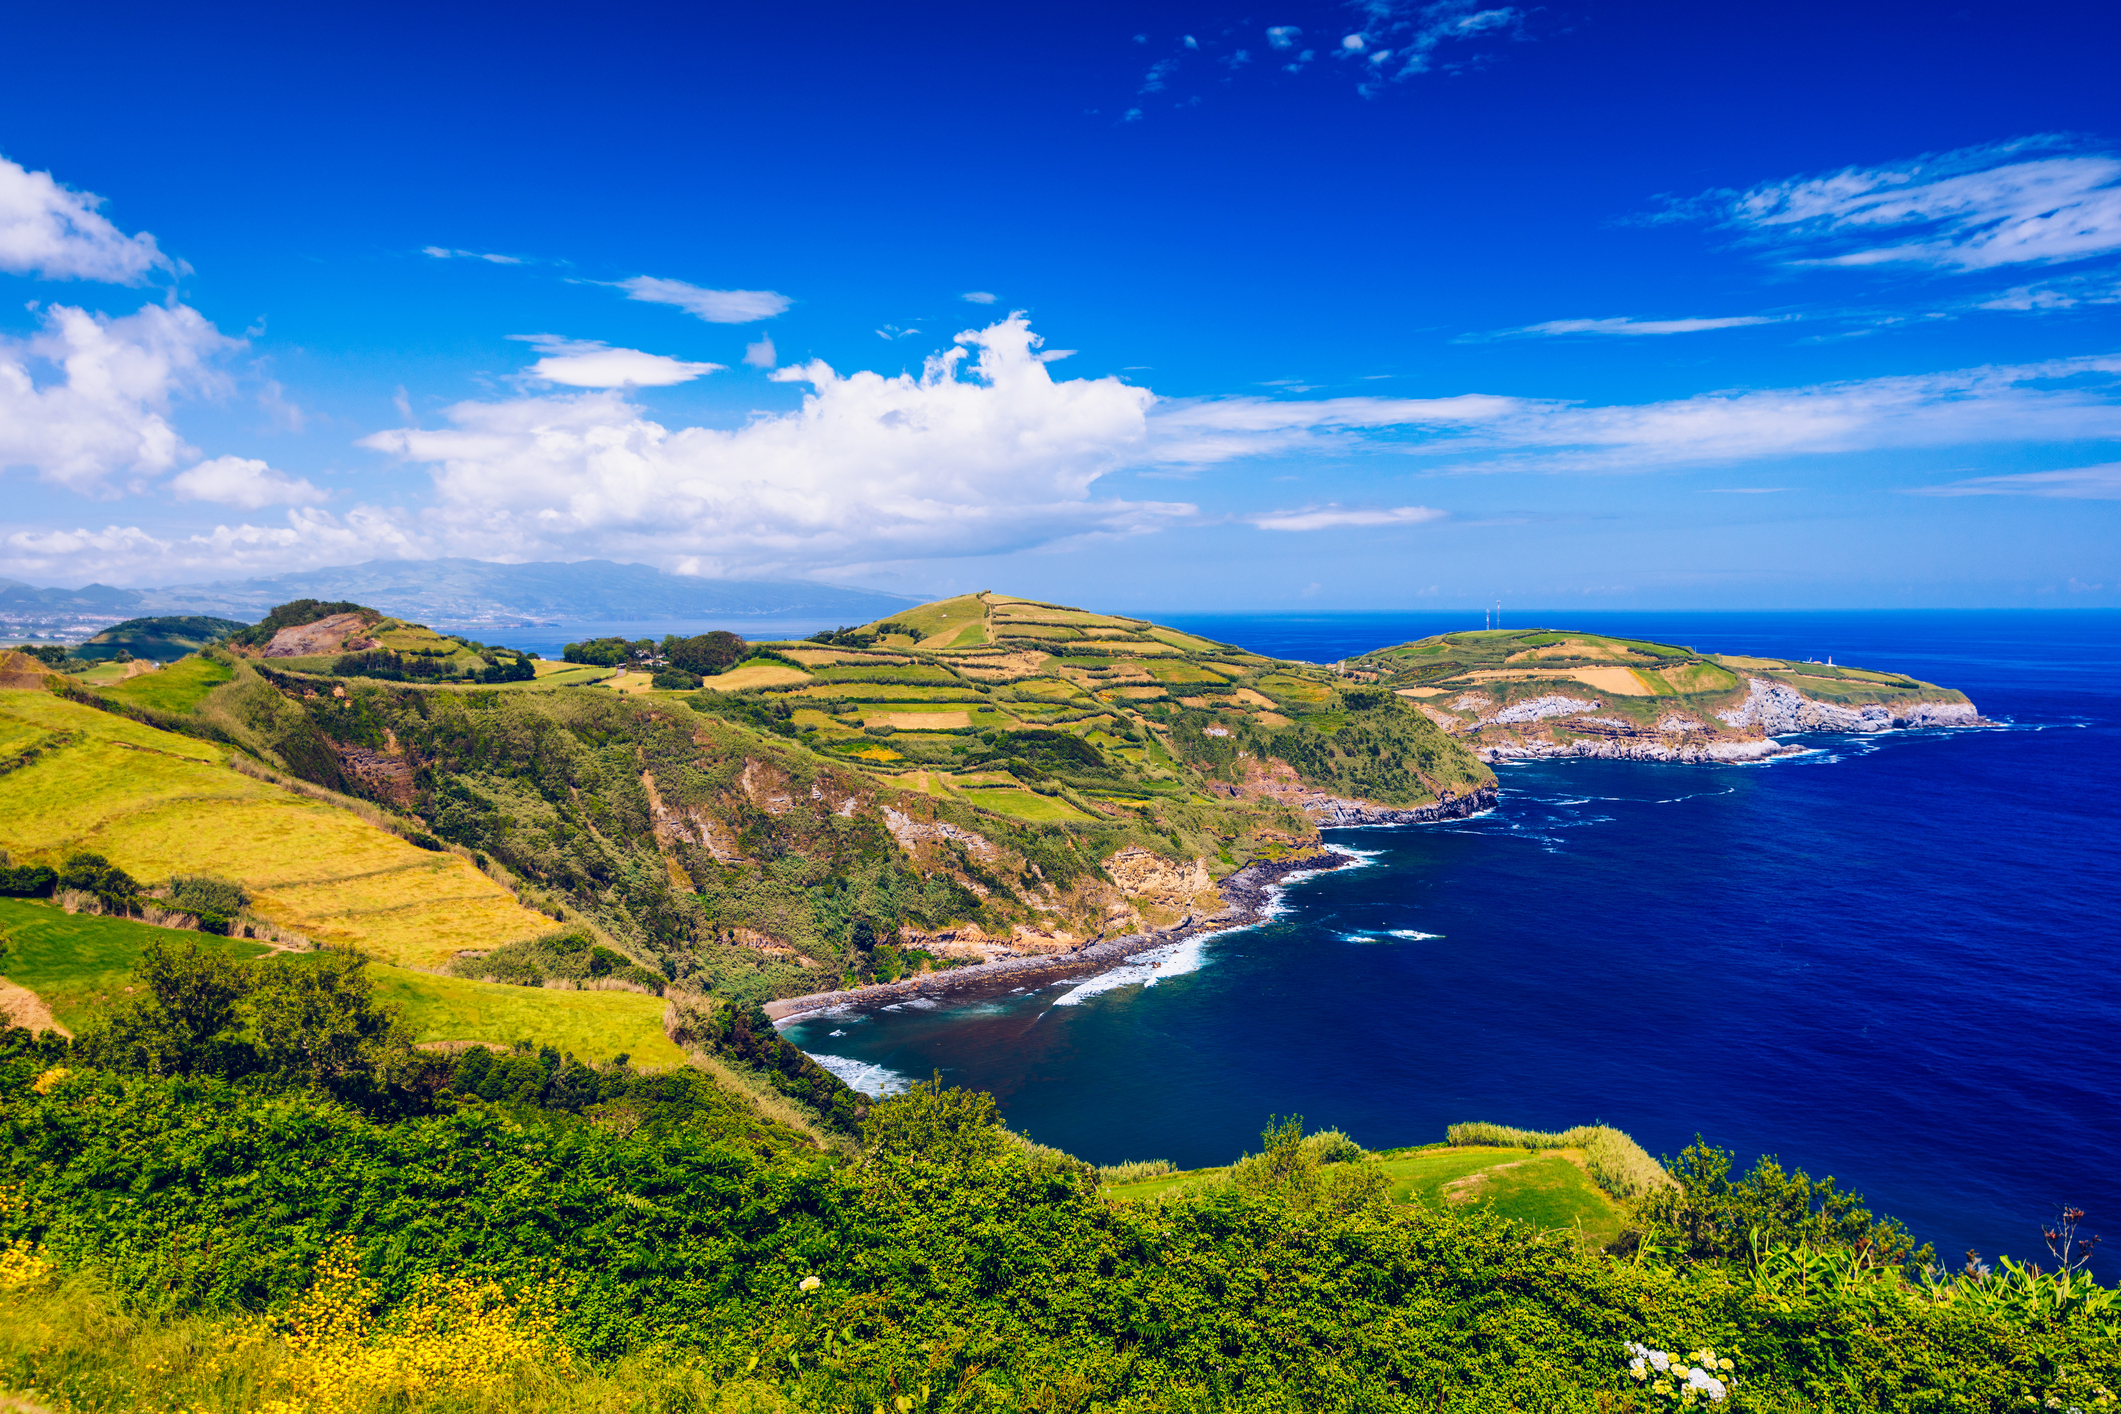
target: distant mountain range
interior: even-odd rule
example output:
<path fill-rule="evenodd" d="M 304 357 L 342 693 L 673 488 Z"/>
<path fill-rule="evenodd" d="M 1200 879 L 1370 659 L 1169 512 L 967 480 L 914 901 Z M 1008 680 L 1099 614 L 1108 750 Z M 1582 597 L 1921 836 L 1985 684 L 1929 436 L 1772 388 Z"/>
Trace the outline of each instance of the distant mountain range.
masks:
<path fill-rule="evenodd" d="M 862 623 L 916 602 L 908 597 L 804 582 L 719 580 L 674 575 L 643 565 L 598 560 L 504 564 L 465 559 L 373 561 L 364 564 L 256 579 L 133 590 L 93 584 L 74 590 L 38 587 L 0 578 L 0 626 L 160 615 L 209 615 L 254 622 L 276 605 L 300 598 L 355 601 L 416 622 L 505 627 L 552 623 L 743 618 L 828 618 Z"/>

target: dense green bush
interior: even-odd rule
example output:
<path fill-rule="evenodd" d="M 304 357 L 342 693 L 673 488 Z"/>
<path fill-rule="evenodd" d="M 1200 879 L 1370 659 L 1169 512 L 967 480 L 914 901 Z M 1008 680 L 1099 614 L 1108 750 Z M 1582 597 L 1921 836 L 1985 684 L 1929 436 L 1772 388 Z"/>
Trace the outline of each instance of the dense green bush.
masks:
<path fill-rule="evenodd" d="M 1792 1254 L 1760 1269 L 1615 1260 L 1480 1211 L 1319 1204 L 1227 1185 L 1159 1203 L 1108 1203 L 1082 1170 L 1014 1142 L 994 1124 L 991 1101 L 932 1085 L 872 1108 L 858 1162 L 743 1144 L 702 1123 L 611 1123 L 592 1104 L 566 1123 L 513 1118 L 508 1102 L 466 1102 L 453 1113 L 381 1124 L 311 1094 L 255 1094 L 213 1079 L 127 1079 L 87 1072 L 32 1088 L 67 1052 L 11 1032 L 0 1046 L 0 1184 L 20 1190 L 0 1223 L 0 1238 L 36 1241 L 65 1268 L 91 1267 L 133 1300 L 170 1309 L 260 1309 L 291 1299 L 331 1241 L 350 1238 L 365 1273 L 395 1299 L 427 1271 L 489 1275 L 512 1287 L 555 1281 L 563 1336 L 594 1357 L 659 1345 L 688 1348 L 723 1378 L 769 1377 L 804 1410 L 1257 1409 L 1615 1411 L 1642 1407 L 1624 1365 L 1626 1341 L 1679 1350 L 1705 1344 L 1733 1359 L 1743 1406 L 1757 1410 L 2000 1411 L 2057 1400 L 2098 1406 L 2097 1386 L 2121 1383 L 2111 1314 L 2088 1302 L 2027 1308 L 1933 1293 L 1886 1276 L 1844 1281 Z"/>

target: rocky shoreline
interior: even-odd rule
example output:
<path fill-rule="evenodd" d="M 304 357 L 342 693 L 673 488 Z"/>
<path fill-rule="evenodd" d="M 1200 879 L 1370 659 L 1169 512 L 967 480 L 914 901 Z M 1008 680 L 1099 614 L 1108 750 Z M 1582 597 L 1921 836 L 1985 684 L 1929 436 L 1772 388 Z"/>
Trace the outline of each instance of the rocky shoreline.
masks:
<path fill-rule="evenodd" d="M 842 1006 L 869 1006 L 1007 984 L 1013 986 L 1102 971 L 1150 949 L 1168 946 L 1192 937 L 1249 926 L 1265 918 L 1275 890 L 1292 875 L 1323 872 L 1348 866 L 1356 860 L 1346 852 L 1323 848 L 1297 859 L 1250 863 L 1218 883 L 1226 906 L 1212 916 L 1190 917 L 1174 927 L 1090 943 L 1067 953 L 1023 956 L 928 973 L 894 982 L 775 1000 L 765 1004 L 764 1011 L 776 1024 Z"/>
<path fill-rule="evenodd" d="M 1448 819 L 1466 818 L 1493 808 L 1498 800 L 1498 787 L 1490 785 L 1456 796 L 1447 793 L 1434 803 L 1415 807 L 1388 807 L 1367 802 L 1334 797 L 1317 797 L 1305 801 L 1303 808 L 1321 829 L 1432 823 Z"/>

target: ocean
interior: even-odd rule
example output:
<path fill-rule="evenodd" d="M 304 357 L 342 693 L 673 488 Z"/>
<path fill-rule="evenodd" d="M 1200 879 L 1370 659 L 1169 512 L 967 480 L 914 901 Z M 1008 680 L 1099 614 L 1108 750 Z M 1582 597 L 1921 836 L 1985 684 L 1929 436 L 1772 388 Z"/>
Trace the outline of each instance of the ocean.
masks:
<path fill-rule="evenodd" d="M 1371 1148 L 1440 1140 L 1449 1122 L 1480 1119 L 1545 1130 L 1602 1120 L 1665 1156 L 1701 1139 L 1841 1181 L 1955 1261 L 1967 1249 L 2045 1260 L 2038 1227 L 2065 1203 L 2113 1238 L 2096 1263 L 2109 1280 L 2121 1265 L 2121 643 L 2121 613 L 2028 611 L 1739 614 L 1510 614 L 1508 627 L 1556 624 L 1733 652 L 1821 658 L 1907 673 L 1968 692 L 1992 728 L 1796 738 L 1811 751 L 1762 765 L 1702 767 L 1586 760 L 1503 766 L 1498 808 L 1467 822 L 1329 833 L 1360 865 L 1293 883 L 1266 924 L 1189 943 L 1155 970 L 1142 966 L 993 998 L 809 1017 L 783 1033 L 862 1088 L 878 1093 L 933 1074 L 993 1092 L 1013 1128 L 1095 1162 L 1166 1157 L 1183 1168 L 1229 1162 L 1276 1115 L 1340 1128 Z M 1169 616 L 1161 621 L 1262 652 L 1320 662 L 1449 628 L 1478 627 L 1478 615 Z"/>

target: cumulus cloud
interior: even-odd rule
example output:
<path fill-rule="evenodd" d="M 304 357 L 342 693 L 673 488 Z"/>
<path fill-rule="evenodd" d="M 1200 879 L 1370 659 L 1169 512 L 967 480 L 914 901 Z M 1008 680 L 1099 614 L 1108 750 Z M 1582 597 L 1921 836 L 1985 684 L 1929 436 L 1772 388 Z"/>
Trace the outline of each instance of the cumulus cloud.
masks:
<path fill-rule="evenodd" d="M 2074 261 L 2121 251 L 2121 158 L 2106 152 L 2068 151 L 2060 138 L 2034 138 L 1969 148 L 1888 165 L 1766 183 L 1743 192 L 1717 191 L 1671 206 L 1662 219 L 1709 218 L 1786 249 L 1791 263 L 1836 266 L 1910 264 L 1957 271 L 1975 271 L 2020 264 Z"/>
<path fill-rule="evenodd" d="M 438 553 L 434 541 L 419 530 L 416 520 L 399 511 L 362 507 L 339 517 L 311 507 L 288 510 L 283 525 L 226 524 L 192 535 L 157 535 L 137 525 L 18 531 L 0 538 L 0 563 L 7 573 L 35 582 L 76 582 L 86 579 L 117 583 L 176 583 L 223 579 L 285 570 L 290 565 L 345 564 L 376 558 L 424 558 Z"/>
<path fill-rule="evenodd" d="M 634 349 L 613 347 L 600 342 L 573 340 L 550 334 L 508 335 L 514 340 L 530 343 L 543 355 L 525 374 L 528 379 L 582 388 L 660 387 L 686 382 L 723 369 L 723 365 L 705 362 L 687 362 Z"/>
<path fill-rule="evenodd" d="M 319 503 L 327 499 L 327 493 L 306 480 L 274 470 L 265 461 L 228 455 L 205 461 L 175 477 L 170 484 L 179 499 L 222 503 L 250 511 L 272 505 L 303 505 Z"/>
<path fill-rule="evenodd" d="M 770 336 L 762 336 L 760 340 L 746 345 L 743 361 L 746 365 L 770 370 L 777 363 L 777 352 Z"/>
<path fill-rule="evenodd" d="M 1911 494 L 1948 497 L 2011 495 L 2064 499 L 2121 500 L 2121 462 L 2077 468 L 1966 479 L 1942 485 L 1909 489 Z"/>
<path fill-rule="evenodd" d="M 439 496 L 436 520 L 461 545 L 488 545 L 494 553 L 549 554 L 590 541 L 612 552 L 659 559 L 694 558 L 710 573 L 817 571 L 906 559 L 1005 552 L 1087 534 L 1143 531 L 1195 513 L 1192 506 L 1092 496 L 1093 482 L 1143 454 L 1152 394 L 1109 378 L 1056 381 L 1035 354 L 1040 341 L 1020 315 L 964 335 L 916 375 L 840 374 L 820 360 L 777 370 L 775 380 L 811 385 L 799 410 L 756 417 L 742 428 L 665 427 L 616 392 L 464 402 L 447 410 L 445 429 L 401 428 L 365 438 L 362 444 L 430 469 Z"/>
<path fill-rule="evenodd" d="M 55 280 L 75 279 L 127 285 L 141 285 L 156 271 L 175 274 L 179 266 L 160 250 L 154 237 L 144 232 L 128 237 L 98 211 L 104 198 L 64 187 L 47 172 L 34 172 L 0 157 L 0 270 Z"/>
<path fill-rule="evenodd" d="M 1346 508 L 1330 504 L 1291 511 L 1270 512 L 1248 517 L 1249 522 L 1262 530 L 1292 532 L 1312 531 L 1343 527 L 1363 527 L 1417 524 L 1445 517 L 1446 511 L 1420 506 L 1370 509 Z"/>
<path fill-rule="evenodd" d="M 1782 322 L 1783 316 L 1739 316 L 1718 318 L 1690 318 L 1663 320 L 1640 320 L 1627 317 L 1553 320 L 1507 331 L 1496 337 L 1577 335 L 1582 334 L 1612 336 L 1662 336 Z"/>
<path fill-rule="evenodd" d="M 618 287 L 626 290 L 630 299 L 675 306 L 706 322 L 729 324 L 752 323 L 778 316 L 792 305 L 792 298 L 773 291 L 759 290 L 722 290 L 702 288 L 677 280 L 642 276 L 618 282 Z"/>
<path fill-rule="evenodd" d="M 214 361 L 244 344 L 220 334 L 200 313 L 184 305 L 148 306 L 129 316 L 116 318 L 55 304 L 42 310 L 42 329 L 25 339 L 0 339 L 0 470 L 26 466 L 47 480 L 81 490 L 94 490 L 116 472 L 162 473 L 193 454 L 167 418 L 170 402 L 178 393 L 220 390 L 226 385 Z"/>

